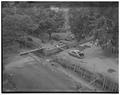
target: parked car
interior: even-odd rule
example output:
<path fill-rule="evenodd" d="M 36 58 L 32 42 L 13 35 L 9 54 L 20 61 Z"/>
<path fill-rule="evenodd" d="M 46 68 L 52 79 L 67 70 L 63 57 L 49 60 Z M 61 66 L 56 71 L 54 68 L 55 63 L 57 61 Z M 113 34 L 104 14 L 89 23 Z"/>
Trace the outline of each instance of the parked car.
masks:
<path fill-rule="evenodd" d="M 61 42 L 60 42 L 56 45 L 54 46 L 61 49 L 66 49 L 67 47 L 67 45 Z"/>
<path fill-rule="evenodd" d="M 82 51 L 76 50 L 71 50 L 67 53 L 70 55 L 81 59 L 84 58 L 84 53 Z"/>

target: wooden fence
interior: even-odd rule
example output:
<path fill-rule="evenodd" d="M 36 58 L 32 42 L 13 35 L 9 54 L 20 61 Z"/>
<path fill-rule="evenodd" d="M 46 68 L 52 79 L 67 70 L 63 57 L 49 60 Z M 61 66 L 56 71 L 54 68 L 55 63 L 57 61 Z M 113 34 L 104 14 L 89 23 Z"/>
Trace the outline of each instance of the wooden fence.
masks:
<path fill-rule="evenodd" d="M 103 74 L 96 73 L 98 74 L 94 73 L 93 73 L 89 71 L 84 68 L 79 64 L 76 64 L 72 63 L 69 61 L 65 59 L 57 58 L 56 57 L 54 61 L 60 64 L 61 64 L 61 66 L 65 68 L 73 71 L 79 74 L 79 76 L 85 80 L 85 81 L 89 82 L 89 84 L 94 86 L 98 88 L 103 90 L 104 91 L 114 92 L 118 92 L 118 83 L 116 83 L 111 80 L 105 76 L 101 75 Z"/>

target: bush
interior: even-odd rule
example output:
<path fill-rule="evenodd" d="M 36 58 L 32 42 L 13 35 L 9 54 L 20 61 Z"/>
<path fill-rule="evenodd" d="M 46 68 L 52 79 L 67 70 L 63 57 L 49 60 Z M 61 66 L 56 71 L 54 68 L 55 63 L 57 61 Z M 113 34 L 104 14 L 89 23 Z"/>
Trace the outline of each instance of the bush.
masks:
<path fill-rule="evenodd" d="M 36 27 L 32 20 L 29 16 L 25 15 L 20 15 L 16 14 L 14 15 L 9 15 L 4 18 L 2 24 L 3 22 L 3 32 L 2 30 L 3 34 L 3 44 L 6 44 L 11 43 L 19 39 L 20 39 L 20 37 L 25 35 L 26 34 L 30 31 L 34 30 Z"/>

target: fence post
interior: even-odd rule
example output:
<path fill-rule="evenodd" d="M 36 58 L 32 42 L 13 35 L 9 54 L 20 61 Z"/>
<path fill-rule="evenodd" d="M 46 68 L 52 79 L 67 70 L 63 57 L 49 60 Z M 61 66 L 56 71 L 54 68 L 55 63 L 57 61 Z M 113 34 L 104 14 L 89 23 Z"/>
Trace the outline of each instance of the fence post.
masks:
<path fill-rule="evenodd" d="M 82 76 L 82 72 L 81 68 L 79 68 L 80 76 Z"/>
<path fill-rule="evenodd" d="M 104 89 L 105 88 L 106 80 L 104 76 L 103 80 L 103 84 L 102 88 Z"/>
<path fill-rule="evenodd" d="M 114 85 L 115 84 L 111 83 L 110 88 L 111 91 L 113 91 L 114 87 Z"/>
<path fill-rule="evenodd" d="M 74 66 L 74 73 L 76 68 L 76 63 Z"/>

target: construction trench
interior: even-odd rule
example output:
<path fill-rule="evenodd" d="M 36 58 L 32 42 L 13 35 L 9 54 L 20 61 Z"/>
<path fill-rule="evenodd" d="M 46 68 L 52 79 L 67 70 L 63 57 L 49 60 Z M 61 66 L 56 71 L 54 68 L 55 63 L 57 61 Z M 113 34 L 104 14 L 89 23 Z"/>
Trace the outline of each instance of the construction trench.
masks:
<path fill-rule="evenodd" d="M 101 75 L 103 74 L 98 73 L 96 74 L 89 71 L 84 68 L 79 64 L 80 65 L 73 63 L 75 64 L 73 64 L 68 61 L 64 59 L 58 58 L 57 57 L 54 61 L 58 63 L 63 67 L 66 69 L 72 70 L 72 71 L 77 73 L 80 77 L 86 81 L 91 85 L 93 85 L 93 86 L 98 88 L 104 91 L 111 92 L 118 92 L 119 88 L 118 90 L 118 84 L 114 82 L 105 76 Z"/>

